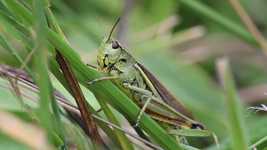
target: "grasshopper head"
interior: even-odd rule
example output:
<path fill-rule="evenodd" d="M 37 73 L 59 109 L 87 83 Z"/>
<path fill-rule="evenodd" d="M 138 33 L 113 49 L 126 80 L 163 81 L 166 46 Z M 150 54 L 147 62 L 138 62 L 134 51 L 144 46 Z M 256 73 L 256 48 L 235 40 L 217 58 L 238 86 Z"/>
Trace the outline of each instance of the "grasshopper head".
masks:
<path fill-rule="evenodd" d="M 108 37 L 103 42 L 101 45 L 99 51 L 98 49 L 97 62 L 100 70 L 109 72 L 114 65 L 122 60 L 126 60 L 127 59 L 122 57 L 125 57 L 122 55 L 124 52 L 123 48 L 121 46 L 118 41 L 111 39 L 112 34 L 116 26 L 119 22 L 120 18 L 119 17 L 113 26 L 110 32 Z"/>
<path fill-rule="evenodd" d="M 109 39 L 110 40 L 108 40 L 104 42 L 103 43 L 98 51 L 97 60 L 98 65 L 100 70 L 107 70 L 111 69 L 112 66 L 119 61 L 121 54 L 123 50 L 121 46 L 118 41 Z"/>

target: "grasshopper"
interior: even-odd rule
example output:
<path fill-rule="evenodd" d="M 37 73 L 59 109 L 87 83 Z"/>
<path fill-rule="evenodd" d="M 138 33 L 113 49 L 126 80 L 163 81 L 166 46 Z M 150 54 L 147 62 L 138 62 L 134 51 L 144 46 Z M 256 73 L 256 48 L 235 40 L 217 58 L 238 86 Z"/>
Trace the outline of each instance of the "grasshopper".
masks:
<path fill-rule="evenodd" d="M 159 80 L 142 65 L 124 48 L 121 45 L 118 41 L 111 39 L 112 34 L 114 29 L 120 20 L 118 20 L 113 26 L 110 32 L 108 37 L 102 42 L 99 49 L 98 48 L 97 61 L 98 65 L 97 69 L 101 72 L 108 74 L 110 76 L 99 78 L 89 82 L 91 84 L 98 81 L 105 80 L 111 80 L 115 84 L 131 98 L 142 109 L 137 117 L 136 126 L 138 126 L 139 121 L 143 113 L 147 113 L 154 119 L 158 121 L 163 122 L 169 125 L 181 128 L 200 129 L 204 129 L 203 125 L 194 120 L 192 114 L 159 82 Z"/>

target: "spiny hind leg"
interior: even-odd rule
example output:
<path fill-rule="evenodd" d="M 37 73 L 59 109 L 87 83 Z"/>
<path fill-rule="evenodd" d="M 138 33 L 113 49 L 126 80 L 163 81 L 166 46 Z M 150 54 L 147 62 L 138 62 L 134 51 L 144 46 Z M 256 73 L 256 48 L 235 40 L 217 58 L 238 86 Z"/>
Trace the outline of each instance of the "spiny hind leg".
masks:
<path fill-rule="evenodd" d="M 152 96 L 153 95 L 152 92 L 145 89 L 143 89 L 139 87 L 131 85 L 128 83 L 123 83 L 123 85 L 124 87 L 134 91 L 143 95 L 148 96 Z"/>
<path fill-rule="evenodd" d="M 161 104 L 162 102 L 162 100 L 154 95 L 153 94 L 152 92 L 145 89 L 143 89 L 139 87 L 131 85 L 128 83 L 123 83 L 123 85 L 124 87 L 134 91 L 143 95 L 146 97 L 151 97 L 151 100 L 156 101 L 156 102 Z"/>
<path fill-rule="evenodd" d="M 149 91 L 135 86 L 133 86 L 127 83 L 124 83 L 123 86 L 129 89 L 141 94 L 142 95 L 141 98 L 142 101 L 146 101 L 145 102 L 140 111 L 137 117 L 137 120 L 135 125 L 133 126 L 136 127 L 139 125 L 140 121 L 140 120 L 146 109 L 148 105 L 151 101 L 152 99 L 153 101 L 153 96 L 152 92 Z"/>

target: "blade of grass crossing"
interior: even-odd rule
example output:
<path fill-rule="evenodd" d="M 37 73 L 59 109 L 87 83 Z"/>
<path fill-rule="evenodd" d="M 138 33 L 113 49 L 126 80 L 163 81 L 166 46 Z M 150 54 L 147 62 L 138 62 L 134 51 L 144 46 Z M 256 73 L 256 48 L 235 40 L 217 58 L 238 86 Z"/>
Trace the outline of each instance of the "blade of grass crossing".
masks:
<path fill-rule="evenodd" d="M 132 145 L 129 141 L 127 137 L 126 137 L 124 133 L 116 129 L 114 129 L 114 130 L 116 137 L 117 138 L 120 145 L 121 149 L 126 150 L 134 150 L 133 146 Z M 99 98 L 97 98 L 99 102 L 100 106 L 101 104 L 101 110 L 102 108 L 104 112 L 107 117 L 110 121 L 112 123 L 120 127 L 119 121 L 117 119 L 114 114 L 111 110 L 106 102 Z"/>
<path fill-rule="evenodd" d="M 59 111 L 53 96 L 52 95 L 52 85 L 50 81 L 48 69 L 48 43 L 46 39 L 46 24 L 47 24 L 45 19 L 44 10 L 43 5 L 44 7 L 44 2 L 41 0 L 34 0 L 33 3 L 34 25 L 36 34 L 35 40 L 35 44 L 34 48 L 36 49 L 35 55 L 33 56 L 34 60 L 35 78 L 35 80 L 37 84 L 40 89 L 40 97 L 39 108 L 37 112 L 40 118 L 40 121 L 44 128 L 48 131 L 50 140 L 57 142 L 60 142 L 57 144 L 63 145 L 62 141 L 55 141 L 56 140 L 57 140 L 54 135 L 54 132 L 62 138 L 60 139 L 64 141 L 63 127 L 61 123 L 59 115 Z M 53 115 L 50 111 L 50 107 L 51 105 L 55 116 L 54 120 Z"/>
<path fill-rule="evenodd" d="M 16 30 L 20 32 L 17 32 L 20 34 L 22 38 L 21 39 L 27 43 L 30 43 L 31 40 L 30 39 L 31 35 L 29 30 L 28 28 L 30 27 L 28 26 L 27 25 L 28 29 L 25 25 L 20 22 L 19 21 L 19 20 L 14 17 L 16 16 L 13 16 L 9 10 L 6 6 L 6 5 L 3 4 L 3 1 L 0 1 L 0 14 L 5 21 L 10 24 L 13 25 Z"/>
<path fill-rule="evenodd" d="M 32 25 L 33 18 L 30 12 L 27 8 L 23 7 L 22 4 L 21 4 L 16 0 L 4 0 L 4 1 L 8 7 L 10 11 L 14 13 L 11 14 L 14 14 L 16 18 L 20 20 L 24 24 L 27 26 L 28 25 Z"/>
<path fill-rule="evenodd" d="M 82 118 L 85 123 L 86 130 L 88 134 L 91 138 L 95 147 L 98 147 L 98 143 L 100 145 L 104 144 L 100 135 L 98 131 L 98 129 L 94 120 L 91 115 L 92 112 L 91 112 L 87 106 L 88 104 L 83 94 L 76 78 L 73 73 L 72 69 L 69 65 L 68 62 L 59 51 L 56 50 L 56 58 L 60 66 L 63 73 L 64 73 L 65 79 L 69 82 L 67 82 L 72 92 L 71 92 L 75 98 L 76 102 L 79 107 L 82 117 Z M 59 26 L 56 21 L 56 20 L 48 6 L 45 11 L 48 23 L 50 27 L 51 28 L 61 35 L 62 38 L 66 38 L 65 37 Z M 63 70 L 63 68 L 67 69 L 68 70 Z"/>
<path fill-rule="evenodd" d="M 228 62 L 227 60 L 223 58 L 223 59 L 219 60 L 217 65 L 218 69 L 219 76 L 221 80 L 225 93 L 225 98 L 227 111 L 227 115 L 229 124 L 229 134 L 231 135 L 232 149 L 239 150 L 237 149 L 244 150 L 248 149 L 248 145 L 247 138 L 244 126 L 244 117 L 242 113 L 242 107 L 241 102 L 236 91 L 236 90 L 233 79 Z"/>
<path fill-rule="evenodd" d="M 23 62 L 23 60 L 13 47 L 8 43 L 4 36 L 0 34 L 0 46 L 1 44 L 3 48 L 11 53 L 20 64 L 24 63 Z M 30 72 L 30 70 L 27 66 L 25 67 L 28 72 Z"/>

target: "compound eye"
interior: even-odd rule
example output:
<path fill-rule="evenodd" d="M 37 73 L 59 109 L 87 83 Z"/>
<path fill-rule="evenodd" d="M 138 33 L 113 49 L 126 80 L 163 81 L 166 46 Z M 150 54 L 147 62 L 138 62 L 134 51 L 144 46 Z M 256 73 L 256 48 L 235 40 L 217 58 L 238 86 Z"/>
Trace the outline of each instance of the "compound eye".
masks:
<path fill-rule="evenodd" d="M 116 41 L 112 41 L 112 48 L 114 49 L 118 49 L 120 46 L 118 42 Z"/>
<path fill-rule="evenodd" d="M 122 59 L 118 60 L 124 63 L 126 63 L 128 61 L 124 58 L 120 58 Z"/>

